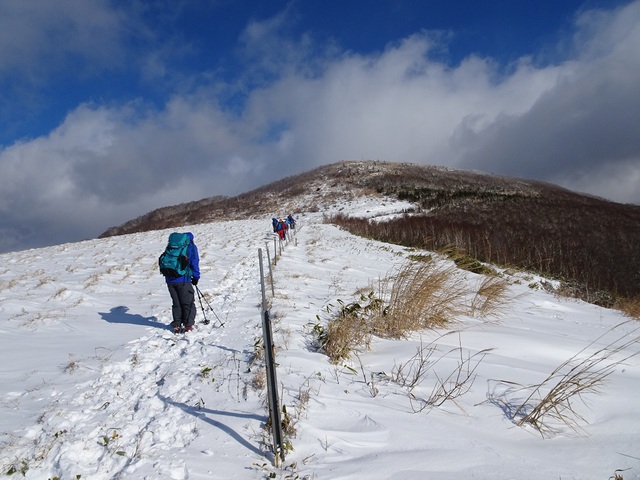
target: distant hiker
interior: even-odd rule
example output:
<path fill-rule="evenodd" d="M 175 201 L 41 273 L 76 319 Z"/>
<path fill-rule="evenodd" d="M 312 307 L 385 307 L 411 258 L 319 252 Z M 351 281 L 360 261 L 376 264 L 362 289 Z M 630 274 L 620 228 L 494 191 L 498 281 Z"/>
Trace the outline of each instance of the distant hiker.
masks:
<path fill-rule="evenodd" d="M 295 224 L 296 222 L 292 214 L 289 214 L 287 217 L 286 221 L 290 228 L 295 229 Z"/>
<path fill-rule="evenodd" d="M 171 233 L 165 252 L 159 258 L 160 271 L 165 277 L 166 282 L 172 301 L 172 314 L 173 320 L 169 326 L 177 333 L 184 331 L 191 331 L 195 322 L 196 311 L 194 287 L 200 279 L 199 260 L 199 254 L 198 249 L 194 242 L 194 237 L 191 232 L 181 233 Z"/>
<path fill-rule="evenodd" d="M 280 240 L 285 240 L 286 236 L 286 226 L 285 222 L 281 219 L 278 221 L 277 228 L 277 232 L 279 236 Z"/>
<path fill-rule="evenodd" d="M 275 233 L 277 233 L 278 229 L 278 219 L 274 217 L 273 219 L 272 217 L 272 221 L 273 231 Z"/>

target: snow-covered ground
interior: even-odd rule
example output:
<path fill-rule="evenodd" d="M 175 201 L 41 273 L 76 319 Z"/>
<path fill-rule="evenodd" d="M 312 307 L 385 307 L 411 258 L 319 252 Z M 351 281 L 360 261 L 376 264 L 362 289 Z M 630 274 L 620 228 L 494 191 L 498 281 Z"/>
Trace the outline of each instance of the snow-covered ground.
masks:
<path fill-rule="evenodd" d="M 0 255 L 0 442 L 0 466 L 3 477 L 35 479 L 246 479 L 269 478 L 345 479 L 609 479 L 616 473 L 627 479 L 640 478 L 640 423 L 637 407 L 640 390 L 640 356 L 616 365 L 599 395 L 586 394 L 587 405 L 577 400 L 573 406 L 584 419 L 577 431 L 557 423 L 545 437 L 535 430 L 515 425 L 508 412 L 527 396 L 508 382 L 529 386 L 540 382 L 564 361 L 586 348 L 585 356 L 609 344 L 617 345 L 637 337 L 639 324 L 616 311 L 557 297 L 537 287 L 536 277 L 510 276 L 508 307 L 499 318 L 458 317 L 450 331 L 421 331 L 404 340 L 377 339 L 349 361 L 333 364 L 312 346 L 312 325 L 326 322 L 342 302 L 355 301 L 359 290 L 375 284 L 417 252 L 357 237 L 303 214 L 295 241 L 288 243 L 274 268 L 275 296 L 267 289 L 274 321 L 281 400 L 296 428 L 283 467 L 274 467 L 266 425 L 265 389 L 255 389 L 264 365 L 252 361 L 261 336 L 258 249 L 272 248 L 270 218 L 190 226 L 200 250 L 202 277 L 199 287 L 213 309 L 204 312 L 213 323 L 183 336 L 169 333 L 170 298 L 156 265 L 169 231 L 150 232 Z M 485 349 L 492 349 L 478 362 L 471 391 L 438 407 L 421 410 L 419 401 L 462 360 Z M 394 372 L 432 342 L 438 359 L 413 391 L 393 381 Z M 609 359 L 612 363 L 639 350 L 637 341 Z M 471 290 L 480 283 L 480 276 L 462 272 Z M 373 205 L 358 205 L 359 209 L 373 211 Z"/>

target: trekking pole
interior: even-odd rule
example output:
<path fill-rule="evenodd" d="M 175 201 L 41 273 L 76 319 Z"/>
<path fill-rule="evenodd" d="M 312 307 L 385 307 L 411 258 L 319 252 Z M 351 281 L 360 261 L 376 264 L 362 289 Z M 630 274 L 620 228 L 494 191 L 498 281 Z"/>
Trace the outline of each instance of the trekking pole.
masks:
<path fill-rule="evenodd" d="M 213 313 L 216 317 L 220 323 L 220 326 L 224 326 L 224 325 L 215 313 L 215 312 L 204 296 L 196 286 L 196 290 L 201 307 L 205 319 L 203 323 L 207 326 L 210 322 L 210 320 L 206 317 L 205 313 L 205 309 L 202 302 L 203 297 L 209 308 Z"/>
<path fill-rule="evenodd" d="M 204 301 L 207 305 L 220 324 L 221 328 L 224 324 L 218 316 L 210 304 L 196 285 L 195 287 L 204 315 L 204 308 L 202 304 L 202 300 L 204 299 Z M 205 324 L 207 324 L 210 322 L 205 318 Z"/>
<path fill-rule="evenodd" d="M 207 325 L 210 323 L 209 319 L 207 319 L 202 301 L 202 299 L 199 291 L 196 289 L 197 294 L 201 308 L 204 318 L 204 324 Z"/>

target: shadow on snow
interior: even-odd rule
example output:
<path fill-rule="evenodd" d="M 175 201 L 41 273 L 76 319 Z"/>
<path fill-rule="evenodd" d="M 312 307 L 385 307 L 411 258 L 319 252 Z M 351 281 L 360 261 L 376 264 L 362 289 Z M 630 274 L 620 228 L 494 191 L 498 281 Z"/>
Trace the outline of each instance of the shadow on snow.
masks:
<path fill-rule="evenodd" d="M 169 327 L 159 322 L 155 316 L 147 317 L 137 314 L 128 314 L 129 308 L 125 306 L 118 306 L 110 309 L 110 312 L 98 312 L 102 318 L 104 320 L 110 323 L 119 324 L 130 324 L 144 326 L 149 326 L 159 328 L 169 328 Z"/>
<path fill-rule="evenodd" d="M 266 416 L 249 413 L 230 412 L 190 406 L 183 403 L 177 402 L 165 397 L 158 393 L 158 397 L 166 403 L 172 405 L 181 409 L 185 412 L 196 417 L 217 428 L 225 432 L 243 446 L 252 452 L 262 457 L 266 456 L 265 452 L 261 451 L 258 447 L 254 445 L 237 432 L 223 423 L 207 416 L 207 414 L 220 416 L 235 417 L 257 420 L 263 422 L 268 420 Z"/>

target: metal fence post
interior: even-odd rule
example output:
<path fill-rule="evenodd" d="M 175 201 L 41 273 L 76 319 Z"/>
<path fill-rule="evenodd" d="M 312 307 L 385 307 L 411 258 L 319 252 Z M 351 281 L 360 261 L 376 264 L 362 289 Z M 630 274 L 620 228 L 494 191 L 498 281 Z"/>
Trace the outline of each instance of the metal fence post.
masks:
<path fill-rule="evenodd" d="M 274 238 L 274 265 L 278 264 L 277 263 L 277 240 L 275 236 Z"/>
<path fill-rule="evenodd" d="M 273 298 L 275 295 L 274 285 L 273 272 L 272 265 L 271 263 L 269 249 L 268 243 L 266 243 L 266 249 L 267 257 L 269 268 L 269 276 L 271 284 L 272 296 Z"/>
<path fill-rule="evenodd" d="M 269 312 L 267 309 L 262 253 L 262 249 L 259 249 L 259 256 L 260 272 L 262 292 L 262 321 L 264 344 L 265 361 L 267 376 L 267 389 L 269 410 L 273 435 L 274 463 L 277 468 L 285 458 L 285 452 L 283 440 L 277 384 L 277 380 L 275 362 L 275 348 L 273 342 L 271 323 Z"/>

